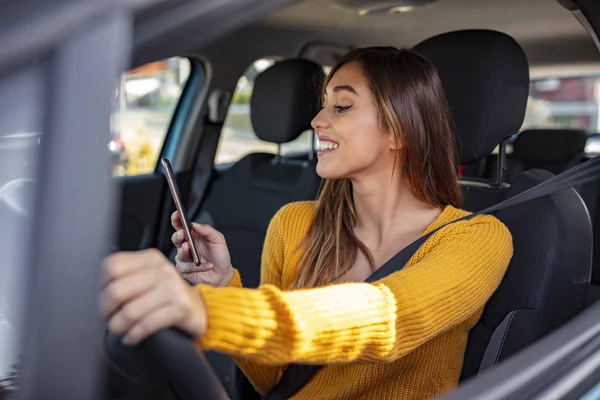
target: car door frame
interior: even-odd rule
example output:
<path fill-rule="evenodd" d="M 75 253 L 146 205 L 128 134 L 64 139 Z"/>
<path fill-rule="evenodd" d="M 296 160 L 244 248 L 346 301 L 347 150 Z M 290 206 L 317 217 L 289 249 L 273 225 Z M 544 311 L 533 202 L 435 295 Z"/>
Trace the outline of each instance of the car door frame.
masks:
<path fill-rule="evenodd" d="M 29 238 L 25 240 L 29 251 L 24 255 L 23 322 L 20 334 L 21 362 L 17 383 L 19 397 L 23 399 L 46 398 L 97 398 L 101 375 L 99 345 L 101 338 L 102 326 L 97 310 L 97 292 L 101 260 L 105 253 L 112 226 L 113 186 L 108 178 L 109 158 L 106 146 L 109 140 L 110 99 L 115 82 L 128 63 L 132 40 L 133 17 L 132 10 L 114 1 L 95 2 L 68 0 L 32 4 L 28 0 L 5 8 L 3 17 L 19 24 L 7 24 L 0 28 L 0 79 L 9 79 L 24 68 L 40 68 L 44 97 L 30 100 L 40 104 L 43 119 L 41 148 L 32 218 L 33 226 L 27 227 Z M 81 89 L 85 87 L 85 97 L 82 101 Z"/>
<path fill-rule="evenodd" d="M 103 396 L 102 354 L 101 349 L 103 324 L 96 310 L 102 260 L 108 253 L 110 239 L 115 233 L 114 213 L 117 188 L 109 175 L 110 161 L 106 146 L 110 138 L 111 97 L 118 78 L 131 64 L 131 54 L 144 53 L 151 61 L 184 51 L 180 46 L 181 24 L 188 32 L 193 27 L 198 38 L 195 45 L 233 29 L 250 19 L 293 1 L 234 0 L 226 2 L 216 0 L 179 2 L 159 15 L 142 20 L 136 18 L 145 7 L 170 4 L 167 0 L 140 1 L 136 0 L 51 0 L 41 3 L 31 0 L 20 0 L 3 3 L 3 24 L 0 28 L 0 79 L 9 79 L 22 68 L 37 66 L 43 70 L 45 94 L 42 103 L 44 140 L 41 149 L 32 219 L 35 225 L 27 227 L 29 252 L 24 255 L 23 324 L 19 346 L 21 357 L 17 385 L 19 399 L 95 399 Z M 244 6 L 250 7 L 250 14 L 229 18 L 231 11 Z M 86 88 L 85 96 L 81 97 L 81 88 Z"/>
<path fill-rule="evenodd" d="M 164 156 L 170 159 L 184 199 L 188 192 L 188 184 L 191 178 L 191 168 L 181 161 L 192 158 L 196 146 L 182 145 L 183 139 L 190 136 L 197 141 L 202 135 L 202 129 L 195 129 L 194 121 L 199 117 L 206 98 L 207 88 L 211 79 L 210 65 L 201 57 L 193 55 L 181 55 L 190 62 L 190 74 L 184 85 L 165 132 L 159 153 L 152 172 L 144 174 L 127 176 L 118 176 L 113 178 L 119 187 L 119 236 L 116 248 L 120 250 L 131 251 L 154 247 L 161 247 L 162 238 L 169 222 L 169 217 L 174 208 L 166 183 L 164 172 L 160 166 L 159 159 Z"/>

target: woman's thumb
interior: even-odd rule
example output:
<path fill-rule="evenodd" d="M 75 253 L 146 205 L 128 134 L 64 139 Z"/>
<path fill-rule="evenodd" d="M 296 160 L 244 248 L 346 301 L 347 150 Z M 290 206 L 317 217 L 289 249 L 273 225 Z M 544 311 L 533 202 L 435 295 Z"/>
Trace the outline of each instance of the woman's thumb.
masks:
<path fill-rule="evenodd" d="M 218 231 L 209 225 L 200 224 L 196 223 L 192 223 L 191 225 L 193 232 L 202 237 L 210 242 L 220 242 L 224 241 L 223 235 Z"/>

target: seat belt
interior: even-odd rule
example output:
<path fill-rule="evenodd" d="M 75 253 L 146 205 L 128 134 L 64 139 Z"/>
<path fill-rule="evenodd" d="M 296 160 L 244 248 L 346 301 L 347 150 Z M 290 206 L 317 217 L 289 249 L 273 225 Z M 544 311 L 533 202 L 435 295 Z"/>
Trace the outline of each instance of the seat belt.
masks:
<path fill-rule="evenodd" d="M 193 172 L 190 193 L 188 197 L 188 203 L 187 207 L 188 213 L 188 218 L 197 222 L 195 219 L 198 215 L 208 187 L 214 172 L 212 167 L 214 162 L 214 157 L 202 157 L 202 154 L 196 161 Z M 223 124 L 206 121 L 204 127 L 204 136 L 202 144 L 206 153 L 213 154 L 216 150 L 218 145 Z"/>
<path fill-rule="evenodd" d="M 194 219 L 199 213 L 202 202 L 206 194 L 206 190 L 213 175 L 213 169 L 214 159 L 218 146 L 231 98 L 231 93 L 220 89 L 215 89 L 209 97 L 207 102 L 208 108 L 208 114 L 205 121 L 202 143 L 202 147 L 201 154 L 196 161 L 194 168 L 190 194 L 188 200 L 187 208 L 188 210 L 188 218 Z M 206 154 L 211 155 L 208 157 L 202 157 Z"/>
<path fill-rule="evenodd" d="M 408 262 L 421 246 L 435 233 L 449 225 L 461 221 L 468 220 L 478 215 L 491 213 L 527 202 L 569 188 L 596 180 L 600 178 L 600 155 L 549 179 L 531 188 L 493 206 L 468 215 L 444 225 L 421 237 L 403 249 L 367 278 L 365 282 L 369 283 L 377 281 L 403 269 Z M 284 373 L 281 380 L 267 396 L 263 397 L 264 400 L 284 400 L 289 398 L 299 391 L 323 366 L 318 365 L 290 364 Z"/>

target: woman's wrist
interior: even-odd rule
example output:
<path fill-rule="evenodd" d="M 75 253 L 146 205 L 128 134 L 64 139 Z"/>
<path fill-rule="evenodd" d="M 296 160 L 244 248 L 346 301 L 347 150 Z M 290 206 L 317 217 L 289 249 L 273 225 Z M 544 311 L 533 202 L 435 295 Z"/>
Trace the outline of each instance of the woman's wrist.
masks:
<path fill-rule="evenodd" d="M 232 280 L 235 274 L 235 271 L 232 265 L 230 265 L 228 270 L 221 282 L 215 287 L 225 287 L 229 285 L 229 284 Z"/>
<path fill-rule="evenodd" d="M 181 327 L 185 331 L 195 340 L 198 340 L 202 338 L 206 332 L 207 326 L 207 310 L 201 292 L 195 288 L 189 288 L 189 292 L 191 301 L 191 311 Z"/>

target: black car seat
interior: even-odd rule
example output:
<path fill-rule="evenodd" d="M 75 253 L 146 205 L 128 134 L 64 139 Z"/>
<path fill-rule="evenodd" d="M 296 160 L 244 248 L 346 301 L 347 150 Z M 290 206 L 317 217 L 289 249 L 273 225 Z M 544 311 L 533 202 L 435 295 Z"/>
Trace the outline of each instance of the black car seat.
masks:
<path fill-rule="evenodd" d="M 531 129 L 520 132 L 514 141 L 512 153 L 508 154 L 505 165 L 505 177 L 508 182 L 512 181 L 517 174 L 523 171 L 534 169 L 543 169 L 558 174 L 581 163 L 585 160 L 585 150 L 588 138 L 587 132 L 579 129 L 554 128 L 556 129 Z M 600 226 L 600 217 L 597 213 L 598 203 L 600 199 L 600 182 L 594 181 L 574 188 L 581 196 L 588 210 L 592 223 L 593 231 L 597 233 Z M 588 294 L 588 303 L 592 303 L 600 299 L 600 235 L 594 235 L 591 282 Z M 489 165 L 495 172 L 497 165 Z"/>
<path fill-rule="evenodd" d="M 198 222 L 210 223 L 226 237 L 233 265 L 239 270 L 244 287 L 258 287 L 260 280 L 260 263 L 263 244 L 269 222 L 278 209 L 289 202 L 315 199 L 321 182 L 316 172 L 316 159 L 311 148 L 311 153 L 301 158 L 284 157 L 279 154 L 251 153 L 242 158 L 214 182 L 202 204 L 200 213 L 194 219 Z M 254 131 L 259 139 L 279 145 L 293 141 L 304 131 L 311 129 L 311 122 L 318 110 L 318 100 L 324 73 L 322 67 L 311 61 L 300 59 L 288 59 L 274 64 L 256 77 L 250 103 L 250 116 Z M 239 384 L 247 388 L 251 385 L 241 375 L 233 359 L 227 355 L 215 352 L 207 352 L 206 357 L 227 389 L 232 399 L 238 398 Z"/>
<path fill-rule="evenodd" d="M 520 172 L 532 169 L 544 169 L 554 174 L 558 174 L 581 163 L 585 155 L 585 148 L 587 140 L 587 132 L 577 129 L 528 129 L 517 134 L 513 144 L 513 151 L 507 156 L 505 164 L 505 179 L 509 182 Z M 497 165 L 497 157 L 493 157 L 488 164 L 489 176 L 494 176 Z"/>
<path fill-rule="evenodd" d="M 588 135 L 585 131 L 578 129 L 566 129 L 532 129 L 523 131 L 515 136 L 512 153 L 508 154 L 505 164 L 505 179 L 510 183 L 517 174 L 523 171 L 537 168 L 547 170 L 555 174 L 560 173 L 584 161 Z M 580 194 L 587 208 L 592 222 L 593 232 L 597 232 L 600 228 L 600 216 L 597 211 L 600 200 L 600 182 L 593 181 L 575 188 Z M 588 304 L 596 302 L 600 297 L 600 235 L 594 235 L 591 282 L 588 294 Z M 496 176 L 498 159 L 496 155 L 488 157 L 485 176 Z"/>
<path fill-rule="evenodd" d="M 585 308 L 591 268 L 592 234 L 590 219 L 582 199 L 575 190 L 569 189 L 501 211 L 495 215 L 511 230 L 514 246 L 514 255 L 501 285 L 485 307 L 482 317 L 470 333 L 465 356 L 462 378 L 467 378 L 482 370 L 493 366 L 566 322 Z M 522 49 L 515 40 L 503 33 L 487 30 L 466 30 L 441 34 L 416 45 L 414 49 L 432 62 L 438 70 L 454 117 L 461 164 L 480 160 L 489 155 L 500 142 L 518 131 L 523 121 L 527 102 L 529 83 L 528 61 Z M 551 172 L 535 169 L 516 175 L 511 186 L 504 182 L 462 181 L 467 209 L 481 209 L 521 192 L 553 176 Z"/>
<path fill-rule="evenodd" d="M 514 143 L 511 158 L 513 166 L 507 165 L 509 168 L 508 179 L 522 171 L 537 168 L 547 170 L 555 174 L 558 174 L 581 163 L 584 156 L 585 148 L 587 140 L 587 134 L 584 130 L 570 129 L 533 129 L 523 131 L 518 134 Z"/>
<path fill-rule="evenodd" d="M 251 153 L 239 160 L 212 185 L 201 207 L 203 217 L 226 236 L 233 264 L 239 271 L 245 287 L 257 287 L 260 280 L 260 261 L 263 244 L 269 222 L 278 209 L 289 202 L 315 199 L 321 181 L 316 172 L 316 158 L 312 154 L 302 159 L 285 158 L 277 154 Z M 253 129 L 259 139 L 279 145 L 293 141 L 304 131 L 311 129 L 311 122 L 318 110 L 319 86 L 325 76 L 322 67 L 311 61 L 299 59 L 289 59 L 274 64 L 256 77 L 251 98 L 250 115 Z"/>

